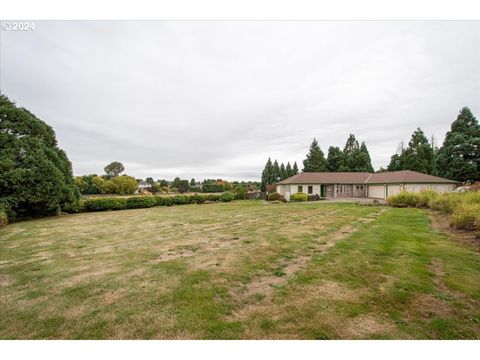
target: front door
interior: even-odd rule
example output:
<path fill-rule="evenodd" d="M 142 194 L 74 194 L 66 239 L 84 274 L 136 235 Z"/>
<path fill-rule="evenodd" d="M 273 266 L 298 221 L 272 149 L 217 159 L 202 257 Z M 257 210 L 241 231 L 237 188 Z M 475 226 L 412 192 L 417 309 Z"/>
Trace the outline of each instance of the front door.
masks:
<path fill-rule="evenodd" d="M 321 197 L 325 197 L 325 187 L 324 185 L 320 185 L 320 189 Z"/>

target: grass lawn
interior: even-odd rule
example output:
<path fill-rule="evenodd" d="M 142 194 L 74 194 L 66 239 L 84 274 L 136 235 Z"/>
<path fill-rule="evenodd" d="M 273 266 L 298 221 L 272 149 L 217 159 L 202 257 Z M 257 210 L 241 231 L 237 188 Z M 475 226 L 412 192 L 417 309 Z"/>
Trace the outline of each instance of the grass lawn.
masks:
<path fill-rule="evenodd" d="M 480 256 L 475 249 L 451 240 L 448 236 L 432 229 L 426 210 L 361 206 L 345 203 L 313 203 L 267 204 L 257 201 L 238 201 L 233 203 L 180 206 L 71 215 L 16 223 L 0 229 L 0 338 L 90 338 L 237 339 L 253 338 L 294 339 L 351 339 L 364 338 L 397 339 L 412 338 L 423 339 L 480 338 Z"/>

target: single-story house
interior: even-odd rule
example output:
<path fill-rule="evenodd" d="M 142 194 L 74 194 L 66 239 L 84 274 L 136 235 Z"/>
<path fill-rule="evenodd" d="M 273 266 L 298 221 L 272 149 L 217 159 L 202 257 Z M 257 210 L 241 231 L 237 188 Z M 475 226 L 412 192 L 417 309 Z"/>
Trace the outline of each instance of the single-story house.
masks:
<path fill-rule="evenodd" d="M 385 172 L 378 173 L 358 172 L 303 172 L 281 181 L 277 183 L 277 192 L 284 196 L 288 201 L 291 194 L 301 192 L 313 195 L 317 194 L 322 197 L 331 198 L 365 198 L 384 199 L 392 195 L 397 194 L 403 191 L 416 192 L 427 189 L 439 192 L 449 192 L 454 191 L 458 183 L 455 181 L 430 175 L 408 170 Z"/>

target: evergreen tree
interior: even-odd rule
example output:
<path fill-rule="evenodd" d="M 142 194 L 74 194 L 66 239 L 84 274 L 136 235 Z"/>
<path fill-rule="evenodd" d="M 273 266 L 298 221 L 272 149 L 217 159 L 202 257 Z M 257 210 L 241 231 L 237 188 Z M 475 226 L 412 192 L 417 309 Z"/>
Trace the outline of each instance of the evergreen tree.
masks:
<path fill-rule="evenodd" d="M 338 172 L 342 162 L 343 157 L 343 153 L 339 147 L 330 146 L 328 150 L 327 163 L 327 171 L 332 172 Z"/>
<path fill-rule="evenodd" d="M 267 185 L 272 184 L 273 182 L 273 175 L 274 177 L 273 170 L 273 166 L 270 158 L 268 158 L 268 160 L 262 172 L 261 183 L 261 189 L 262 191 L 266 191 Z"/>
<path fill-rule="evenodd" d="M 282 180 L 288 177 L 288 174 L 287 176 L 285 165 L 282 163 L 281 162 L 280 169 L 280 176 L 281 180 Z"/>
<path fill-rule="evenodd" d="M 196 184 L 195 180 L 193 177 L 190 181 L 190 186 L 195 186 Z"/>
<path fill-rule="evenodd" d="M 434 168 L 433 163 L 434 157 L 433 150 L 428 140 L 421 129 L 417 128 L 412 135 L 407 148 L 403 153 L 402 166 L 402 170 L 409 170 L 416 171 L 428 174 L 432 174 Z"/>
<path fill-rule="evenodd" d="M 343 157 L 341 165 L 338 171 L 347 172 L 352 172 L 357 171 L 357 163 L 359 160 L 360 151 L 360 147 L 358 142 L 353 134 L 350 134 L 343 151 Z"/>
<path fill-rule="evenodd" d="M 74 210 L 78 202 L 80 194 L 73 178 L 71 164 L 65 152 L 58 147 L 56 138 L 53 129 L 25 108 L 19 108 L 4 95 L 0 95 L 0 207 L 4 207 L 10 218 L 48 215 L 57 213 L 62 210 Z"/>
<path fill-rule="evenodd" d="M 322 172 L 326 171 L 326 160 L 322 151 L 318 144 L 317 140 L 314 138 L 310 146 L 309 152 L 306 156 L 306 158 L 303 162 L 304 167 L 302 172 Z"/>
<path fill-rule="evenodd" d="M 153 185 L 155 183 L 152 177 L 147 177 L 145 181 L 151 185 Z"/>
<path fill-rule="evenodd" d="M 360 156 L 359 163 L 357 163 L 357 167 L 358 171 L 368 172 L 372 172 L 373 174 L 374 170 L 373 167 L 371 163 L 371 159 L 367 148 L 365 142 L 362 141 L 360 148 Z"/>
<path fill-rule="evenodd" d="M 293 170 L 289 162 L 288 161 L 285 169 L 286 175 L 286 177 L 290 177 L 294 175 Z"/>
<path fill-rule="evenodd" d="M 459 181 L 476 181 L 480 180 L 480 125 L 468 107 L 463 107 L 457 118 L 451 125 L 451 129 L 446 135 L 443 145 L 438 152 L 437 161 L 437 175 Z"/>
<path fill-rule="evenodd" d="M 299 172 L 299 171 L 296 161 L 295 161 L 293 166 L 293 170 L 292 168 L 293 175 L 297 175 Z"/>
<path fill-rule="evenodd" d="M 173 181 L 171 185 L 171 188 L 175 188 L 177 189 L 179 188 L 181 179 L 178 177 L 176 177 Z"/>
<path fill-rule="evenodd" d="M 272 175 L 273 180 L 272 184 L 278 182 L 281 177 L 279 164 L 278 164 L 277 160 L 275 160 L 273 166 L 273 177 Z"/>
<path fill-rule="evenodd" d="M 403 150 L 401 154 L 394 154 L 391 158 L 389 165 L 387 166 L 387 170 L 390 171 L 395 171 L 402 170 L 403 168 Z"/>

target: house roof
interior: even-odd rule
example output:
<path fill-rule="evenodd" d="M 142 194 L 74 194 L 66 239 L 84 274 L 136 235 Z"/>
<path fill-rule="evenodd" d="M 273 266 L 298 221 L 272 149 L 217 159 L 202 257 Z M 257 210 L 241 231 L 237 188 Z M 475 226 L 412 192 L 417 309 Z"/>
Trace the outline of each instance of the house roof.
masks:
<path fill-rule="evenodd" d="M 303 172 L 281 181 L 277 184 L 363 184 L 396 183 L 457 183 L 455 181 L 434 176 L 408 170 L 403 170 L 401 171 L 385 172 L 379 173 L 357 172 Z"/>

